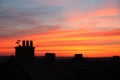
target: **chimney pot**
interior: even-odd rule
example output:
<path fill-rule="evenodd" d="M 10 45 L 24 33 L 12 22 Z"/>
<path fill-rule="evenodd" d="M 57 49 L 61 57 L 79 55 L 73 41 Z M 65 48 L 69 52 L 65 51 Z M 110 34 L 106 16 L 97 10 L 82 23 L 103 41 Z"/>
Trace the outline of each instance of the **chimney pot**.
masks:
<path fill-rule="evenodd" d="M 22 43 L 22 47 L 25 47 L 25 40 L 23 40 Z"/>
<path fill-rule="evenodd" d="M 29 41 L 26 41 L 26 47 L 29 47 Z"/>

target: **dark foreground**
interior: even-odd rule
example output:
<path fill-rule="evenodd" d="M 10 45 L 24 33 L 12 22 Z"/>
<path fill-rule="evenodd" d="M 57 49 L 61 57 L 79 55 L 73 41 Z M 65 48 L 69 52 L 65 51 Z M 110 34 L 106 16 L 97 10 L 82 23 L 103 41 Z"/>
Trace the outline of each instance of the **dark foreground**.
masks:
<path fill-rule="evenodd" d="M 17 59 L 14 57 L 10 57 L 9 59 L 5 60 L 6 61 L 0 63 L 0 80 L 120 80 L 120 59 L 114 59 L 112 58 L 107 60 L 97 59 L 93 60 L 83 59 L 78 60 L 74 59 L 65 59 L 51 60 L 41 59 L 37 58 L 30 62 L 29 62 L 22 60 Z"/>

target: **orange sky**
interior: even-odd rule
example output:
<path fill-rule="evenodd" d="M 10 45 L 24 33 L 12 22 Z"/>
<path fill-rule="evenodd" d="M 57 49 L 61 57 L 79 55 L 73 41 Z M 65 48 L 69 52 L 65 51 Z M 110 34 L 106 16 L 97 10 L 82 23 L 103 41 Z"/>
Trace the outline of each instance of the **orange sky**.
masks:
<path fill-rule="evenodd" d="M 69 31 L 63 30 L 55 30 L 45 33 L 28 36 L 22 37 L 9 38 L 1 39 L 0 42 L 1 48 L 0 53 L 4 53 L 0 55 L 9 55 L 13 54 L 14 56 L 14 48 L 16 45 L 15 43 L 17 39 L 24 40 L 33 40 L 34 42 L 36 56 L 42 56 L 47 52 L 52 52 L 56 53 L 57 56 L 74 56 L 74 54 L 82 53 L 85 57 L 103 57 L 116 55 L 120 55 L 120 30 L 113 30 L 105 31 L 81 30 L 67 30 Z"/>
<path fill-rule="evenodd" d="M 0 55 L 14 55 L 15 53 L 14 47 L 17 45 L 15 44 L 17 40 L 33 40 L 35 48 L 35 55 L 38 56 L 42 56 L 47 52 L 52 52 L 56 53 L 57 56 L 74 56 L 74 54 L 83 54 L 83 56 L 88 57 L 106 57 L 110 56 L 119 55 L 120 57 L 120 7 L 119 5 L 120 1 L 118 0 L 69 0 L 71 1 L 65 0 L 41 0 L 43 1 L 35 0 L 31 0 L 29 1 L 25 0 L 15 1 L 17 0 L 14 0 L 10 1 L 3 1 L 0 5 Z"/>

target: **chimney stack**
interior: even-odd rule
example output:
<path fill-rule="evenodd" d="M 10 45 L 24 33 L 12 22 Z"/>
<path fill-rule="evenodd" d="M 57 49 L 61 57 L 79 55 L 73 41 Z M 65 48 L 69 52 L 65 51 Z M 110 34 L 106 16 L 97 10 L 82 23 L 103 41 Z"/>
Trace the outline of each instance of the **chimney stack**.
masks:
<path fill-rule="evenodd" d="M 75 59 L 83 59 L 83 55 L 81 54 L 75 54 Z"/>
<path fill-rule="evenodd" d="M 20 59 L 28 62 L 32 62 L 34 58 L 35 47 L 33 47 L 33 41 L 31 40 L 24 40 L 23 39 L 22 44 L 23 45 L 15 47 L 15 56 Z"/>

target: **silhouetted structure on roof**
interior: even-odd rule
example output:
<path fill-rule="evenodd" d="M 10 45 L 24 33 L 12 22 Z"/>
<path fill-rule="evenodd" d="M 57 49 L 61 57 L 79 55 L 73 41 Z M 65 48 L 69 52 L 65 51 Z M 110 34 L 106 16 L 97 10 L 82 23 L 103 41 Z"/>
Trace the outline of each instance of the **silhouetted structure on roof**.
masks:
<path fill-rule="evenodd" d="M 45 56 L 45 58 L 47 61 L 54 62 L 56 57 L 55 54 L 56 53 L 46 53 Z"/>
<path fill-rule="evenodd" d="M 75 54 L 75 57 L 73 57 L 77 60 L 79 60 L 83 59 L 83 54 Z"/>
<path fill-rule="evenodd" d="M 113 56 L 113 59 L 120 59 L 120 57 L 118 56 Z"/>
<path fill-rule="evenodd" d="M 120 61 L 120 56 L 113 56 L 112 59 L 114 62 L 115 63 L 119 63 Z"/>
<path fill-rule="evenodd" d="M 29 61 L 33 60 L 34 56 L 34 51 L 35 47 L 33 47 L 33 41 L 30 41 L 26 40 L 28 41 L 23 40 L 22 42 L 22 46 L 20 45 L 19 44 L 16 48 L 15 46 L 15 56 L 20 59 L 23 59 Z"/>

